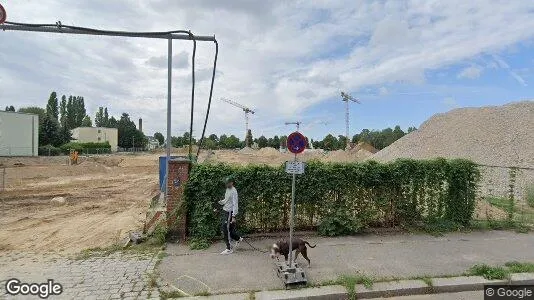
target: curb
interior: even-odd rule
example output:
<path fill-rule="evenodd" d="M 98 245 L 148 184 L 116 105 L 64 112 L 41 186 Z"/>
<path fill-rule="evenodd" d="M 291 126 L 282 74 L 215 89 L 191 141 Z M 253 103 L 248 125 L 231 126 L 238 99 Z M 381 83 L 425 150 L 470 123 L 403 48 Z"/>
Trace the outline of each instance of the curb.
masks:
<path fill-rule="evenodd" d="M 515 273 L 511 275 L 510 280 L 488 280 L 478 276 L 465 276 L 445 278 L 432 278 L 432 286 L 427 285 L 423 280 L 404 280 L 375 283 L 370 290 L 359 284 L 355 286 L 356 294 L 357 299 L 366 299 L 387 297 L 417 295 L 426 294 L 449 293 L 483 290 L 484 285 L 490 284 L 534 285 L 534 273 Z M 338 285 L 327 286 L 289 290 L 263 291 L 254 293 L 254 299 L 259 300 L 329 300 L 348 299 L 349 295 L 345 287 Z M 223 300 L 228 299 L 250 299 L 250 294 L 242 293 L 240 294 L 232 294 L 216 295 L 200 297 L 191 297 L 185 299 L 201 299 L 212 300 L 219 299 Z"/>

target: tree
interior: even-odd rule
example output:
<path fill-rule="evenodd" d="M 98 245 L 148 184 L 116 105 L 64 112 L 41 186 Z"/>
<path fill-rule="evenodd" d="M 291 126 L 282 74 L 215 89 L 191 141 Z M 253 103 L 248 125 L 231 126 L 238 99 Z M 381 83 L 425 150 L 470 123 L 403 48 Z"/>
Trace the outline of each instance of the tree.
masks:
<path fill-rule="evenodd" d="M 267 147 L 268 145 L 268 141 L 266 137 L 262 135 L 262 136 L 259 137 L 257 141 L 259 147 L 262 148 Z"/>
<path fill-rule="evenodd" d="M 103 120 L 103 125 L 101 126 L 108 127 L 110 126 L 108 110 L 106 106 L 104 109 Z"/>
<path fill-rule="evenodd" d="M 118 128 L 118 121 L 112 116 L 109 120 L 108 126 L 106 127 L 113 128 Z"/>
<path fill-rule="evenodd" d="M 104 119 L 103 107 L 99 107 L 98 111 L 96 112 L 94 122 L 95 120 L 95 126 L 98 127 L 104 127 L 107 125 Z"/>
<path fill-rule="evenodd" d="M 250 147 L 253 140 L 253 138 L 252 133 L 250 129 L 248 129 L 245 140 L 245 145 L 246 147 Z"/>
<path fill-rule="evenodd" d="M 236 136 L 232 135 L 226 139 L 226 148 L 231 149 L 239 148 L 240 144 L 241 144 L 240 140 Z"/>
<path fill-rule="evenodd" d="M 146 146 L 147 140 L 143 133 L 138 130 L 137 129 L 134 122 L 130 120 L 128 113 L 123 113 L 117 125 L 118 131 L 118 146 L 124 148 L 129 148 L 133 147 L 138 148 L 143 148 Z"/>
<path fill-rule="evenodd" d="M 287 136 L 283 135 L 280 138 L 280 147 L 285 149 L 286 147 L 287 149 Z"/>
<path fill-rule="evenodd" d="M 39 116 L 39 119 L 43 119 L 46 114 L 46 111 L 42 108 L 33 106 L 34 107 L 25 107 L 19 108 L 18 112 L 25 113 L 35 114 Z"/>
<path fill-rule="evenodd" d="M 343 135 L 338 135 L 338 139 L 336 149 L 345 149 L 347 146 L 347 137 Z"/>
<path fill-rule="evenodd" d="M 407 132 L 408 133 L 410 133 L 417 130 L 417 128 L 415 127 L 408 127 Z"/>
<path fill-rule="evenodd" d="M 205 139 L 203 145 L 204 148 L 212 150 L 217 149 L 217 144 L 214 140 L 207 138 L 209 139 Z"/>
<path fill-rule="evenodd" d="M 324 150 L 328 150 L 330 151 L 338 149 L 338 140 L 332 134 L 328 134 L 323 140 L 323 148 Z"/>
<path fill-rule="evenodd" d="M 45 113 L 43 118 L 38 122 L 40 123 L 39 128 L 39 146 L 51 145 L 56 146 L 60 146 L 63 142 L 59 129 L 59 122 L 51 114 Z"/>
<path fill-rule="evenodd" d="M 272 144 L 271 142 L 270 147 L 272 147 L 276 149 L 278 149 L 280 146 L 280 138 L 276 135 L 275 135 L 272 140 Z"/>
<path fill-rule="evenodd" d="M 158 140 L 159 145 L 163 145 L 165 140 L 165 139 L 162 133 L 158 132 L 156 132 L 155 134 L 154 132 L 154 137 L 157 141 Z"/>
<path fill-rule="evenodd" d="M 83 119 L 81 125 L 83 127 L 92 127 L 92 123 L 90 118 L 87 114 Z"/>
<path fill-rule="evenodd" d="M 8 112 L 8 111 L 15 112 L 15 107 L 11 105 L 12 106 L 7 106 L 5 107 L 5 111 Z"/>
<path fill-rule="evenodd" d="M 66 106 L 67 106 L 66 96 L 64 94 L 61 99 L 60 108 L 59 107 L 60 115 L 60 124 L 62 127 L 66 127 L 67 108 Z"/>
<path fill-rule="evenodd" d="M 66 106 L 66 113 L 65 124 L 68 129 L 71 129 L 75 128 L 75 110 L 73 102 L 73 96 L 69 96 L 68 99 Z"/>
<path fill-rule="evenodd" d="M 57 120 L 59 119 L 59 115 L 58 100 L 56 92 L 52 92 L 50 95 L 46 108 L 46 113 L 48 114 Z"/>
<path fill-rule="evenodd" d="M 219 137 L 219 144 L 218 142 L 219 148 L 227 149 L 227 147 L 226 143 L 228 138 L 227 135 L 224 134 Z"/>
<path fill-rule="evenodd" d="M 75 109 L 74 116 L 74 122 L 75 126 L 74 128 L 81 126 L 82 126 L 83 119 L 84 119 L 86 115 L 86 111 L 84 102 L 84 98 L 80 96 L 76 96 L 73 100 L 74 108 Z"/>

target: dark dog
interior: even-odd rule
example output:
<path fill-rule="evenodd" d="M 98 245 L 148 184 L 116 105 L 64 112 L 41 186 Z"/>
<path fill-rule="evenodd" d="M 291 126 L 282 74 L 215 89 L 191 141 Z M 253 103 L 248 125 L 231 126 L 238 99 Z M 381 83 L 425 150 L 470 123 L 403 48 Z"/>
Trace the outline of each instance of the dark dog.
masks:
<path fill-rule="evenodd" d="M 311 264 L 310 260 L 307 255 L 307 249 L 306 244 L 311 248 L 315 248 L 316 245 L 311 246 L 308 242 L 298 238 L 294 238 L 292 241 L 292 251 L 295 251 L 294 261 L 296 261 L 298 254 L 301 253 L 303 257 L 307 260 L 309 267 Z M 276 257 L 278 258 L 279 255 L 283 255 L 286 261 L 288 260 L 289 252 L 289 242 L 285 240 L 272 244 L 270 256 L 274 259 Z"/>

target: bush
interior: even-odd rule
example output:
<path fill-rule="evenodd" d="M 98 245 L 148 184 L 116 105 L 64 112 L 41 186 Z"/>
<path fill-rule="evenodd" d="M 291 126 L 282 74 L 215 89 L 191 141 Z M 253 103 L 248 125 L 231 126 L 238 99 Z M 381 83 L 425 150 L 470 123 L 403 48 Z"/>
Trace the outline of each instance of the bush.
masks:
<path fill-rule="evenodd" d="M 361 231 L 364 227 L 361 221 L 356 217 L 351 216 L 343 209 L 338 209 L 331 215 L 327 216 L 319 223 L 318 227 L 318 231 L 320 235 L 327 236 L 333 236 L 348 235 L 357 233 Z"/>
<path fill-rule="evenodd" d="M 87 154 L 110 153 L 111 151 L 111 146 L 109 142 L 97 143 L 90 142 L 86 143 L 68 142 L 70 143 L 65 144 L 60 147 L 64 154 L 69 154 L 70 150 L 79 151 L 77 152 Z"/>
<path fill-rule="evenodd" d="M 38 147 L 38 155 L 41 156 L 58 156 L 62 154 L 62 150 L 59 148 L 55 147 L 51 145 L 48 145 L 44 146 Z"/>
<path fill-rule="evenodd" d="M 318 229 L 321 234 L 328 235 L 353 234 L 367 227 L 415 226 L 424 228 L 425 224 L 446 224 L 451 227 L 469 226 L 475 206 L 476 187 L 480 176 L 477 166 L 472 162 L 460 159 L 456 160 L 435 159 L 431 160 L 398 160 L 392 163 L 382 164 L 373 161 L 345 164 L 332 164 L 313 161 L 307 163 L 305 174 L 297 176 L 297 182 L 295 222 L 296 229 Z M 268 232 L 288 230 L 291 196 L 291 176 L 285 173 L 283 166 L 275 167 L 254 165 L 239 167 L 222 164 L 195 164 L 192 169 L 184 192 L 188 218 L 188 230 L 191 237 L 208 241 L 220 235 L 219 217 L 213 210 L 220 208 L 217 203 L 224 195 L 223 179 L 230 174 L 234 176 L 239 194 L 239 208 L 238 223 L 240 232 Z"/>

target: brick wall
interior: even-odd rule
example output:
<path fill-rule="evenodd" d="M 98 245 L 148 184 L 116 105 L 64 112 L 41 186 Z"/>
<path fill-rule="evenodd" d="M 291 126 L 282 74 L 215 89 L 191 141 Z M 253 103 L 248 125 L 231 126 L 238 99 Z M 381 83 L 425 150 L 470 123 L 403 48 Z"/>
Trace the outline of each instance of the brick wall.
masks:
<path fill-rule="evenodd" d="M 174 210 L 182 205 L 183 201 L 183 194 L 184 186 L 188 179 L 189 173 L 190 161 L 185 159 L 174 159 L 169 161 L 169 176 L 167 182 L 168 193 L 167 204 L 167 221 L 168 229 L 171 235 L 175 235 L 182 241 L 186 239 L 186 212 L 183 208 L 178 215 L 172 213 Z"/>

